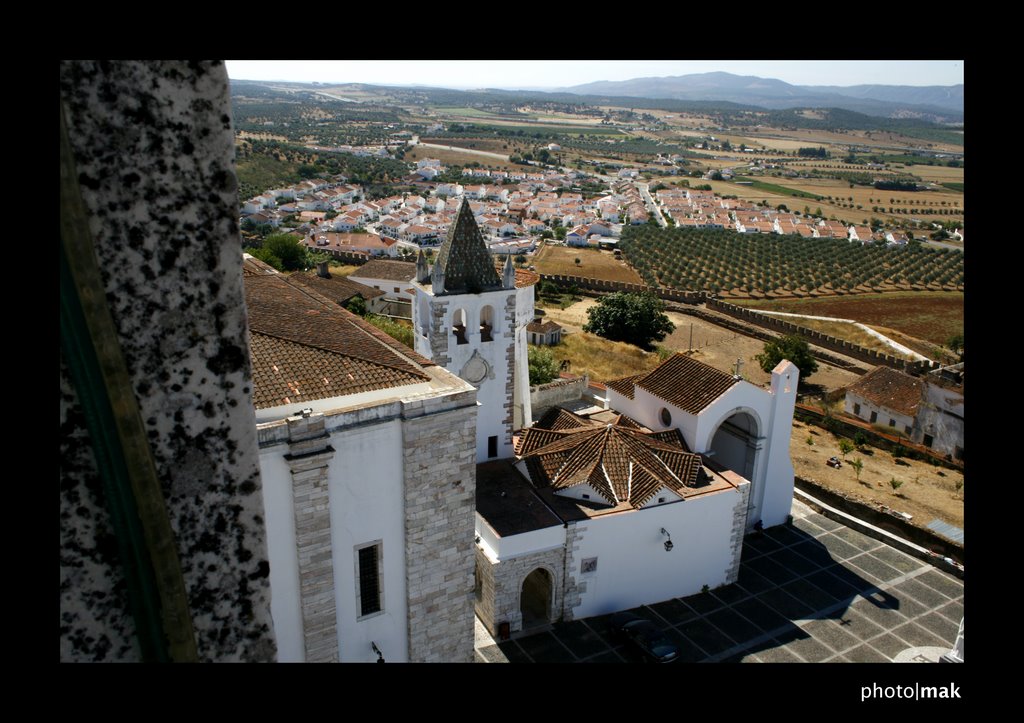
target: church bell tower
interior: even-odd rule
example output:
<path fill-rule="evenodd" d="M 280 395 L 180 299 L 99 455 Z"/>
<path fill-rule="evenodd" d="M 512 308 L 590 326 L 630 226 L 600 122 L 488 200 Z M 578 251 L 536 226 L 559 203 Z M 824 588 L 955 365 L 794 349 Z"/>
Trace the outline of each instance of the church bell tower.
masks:
<path fill-rule="evenodd" d="M 432 268 L 428 266 L 422 251 L 418 255 L 415 282 L 416 298 L 413 308 L 415 350 L 474 386 L 478 389 L 477 462 L 513 456 L 512 431 L 531 424 L 525 326 L 533 316 L 533 285 L 517 289 L 511 257 L 507 257 L 502 274 L 496 270 L 493 258 L 485 243 L 467 200 L 463 200 Z"/>

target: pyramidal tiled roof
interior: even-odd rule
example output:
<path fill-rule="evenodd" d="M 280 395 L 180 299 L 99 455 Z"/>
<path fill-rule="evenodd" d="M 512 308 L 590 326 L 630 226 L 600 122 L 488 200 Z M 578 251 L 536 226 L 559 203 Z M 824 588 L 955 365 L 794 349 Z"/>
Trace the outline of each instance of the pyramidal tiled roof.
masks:
<path fill-rule="evenodd" d="M 440 249 L 435 266 L 434 274 L 439 268 L 444 274 L 444 291 L 452 293 L 475 293 L 485 290 L 502 288 L 502 281 L 494 266 L 493 258 L 483 239 L 468 202 L 464 198 L 457 212 L 455 222 L 451 224 L 446 238 Z"/>
<path fill-rule="evenodd" d="M 581 419 L 576 427 L 569 426 L 568 412 L 561 411 L 547 420 L 559 429 L 529 428 L 521 436 L 517 452 L 526 462 L 532 483 L 536 486 L 562 490 L 581 484 L 588 484 L 612 506 L 627 502 L 634 508 L 642 507 L 663 488 L 668 488 L 685 498 L 697 486 L 701 463 L 700 456 L 689 452 L 679 431 L 675 429 L 656 432 L 645 431 L 636 422 L 622 415 L 612 424 L 597 424 Z"/>

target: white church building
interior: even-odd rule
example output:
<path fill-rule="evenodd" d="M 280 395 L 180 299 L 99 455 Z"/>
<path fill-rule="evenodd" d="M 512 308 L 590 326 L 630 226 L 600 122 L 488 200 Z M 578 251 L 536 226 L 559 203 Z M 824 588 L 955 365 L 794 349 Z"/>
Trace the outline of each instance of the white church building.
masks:
<path fill-rule="evenodd" d="M 738 574 L 743 535 L 759 521 L 767 528 L 787 521 L 793 492 L 793 472 L 788 449 L 799 372 L 790 362 L 779 363 L 766 390 L 678 353 L 650 372 L 609 382 L 604 400 L 564 402 L 533 423 L 528 380 L 526 328 L 534 318 L 534 273 L 514 270 L 509 258 L 499 272 L 464 201 L 431 268 L 421 253 L 410 284 L 415 352 L 318 294 L 249 257 L 244 265 L 253 367 L 253 389 L 264 491 L 274 626 L 281 661 L 467 662 L 473 659 L 474 611 L 494 636 L 504 637 L 546 622 L 584 618 L 686 595 L 733 582 Z"/>
<path fill-rule="evenodd" d="M 549 622 L 590 617 L 693 594 L 735 582 L 739 571 L 744 534 L 760 522 L 765 528 L 787 522 L 792 500 L 794 473 L 788 451 L 798 378 L 797 367 L 784 360 L 773 370 L 770 389 L 763 389 L 678 353 L 650 372 L 609 382 L 605 405 L 570 404 L 576 411 L 555 407 L 517 438 L 516 463 L 498 462 L 478 467 L 476 531 L 476 613 L 492 635 L 503 637 Z"/>
<path fill-rule="evenodd" d="M 292 282 L 263 263 L 247 257 L 244 269 L 253 374 L 253 388 L 270 566 L 271 610 L 280 662 L 471 662 L 473 657 L 473 613 L 472 590 L 477 398 L 474 388 L 311 289 Z"/>

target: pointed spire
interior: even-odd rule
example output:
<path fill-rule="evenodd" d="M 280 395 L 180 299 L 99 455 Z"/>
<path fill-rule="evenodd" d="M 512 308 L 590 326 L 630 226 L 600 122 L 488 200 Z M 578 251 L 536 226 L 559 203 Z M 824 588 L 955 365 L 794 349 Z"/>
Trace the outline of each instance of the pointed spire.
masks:
<path fill-rule="evenodd" d="M 515 272 L 512 259 L 512 253 L 506 255 L 506 261 L 503 270 L 503 288 L 515 288 Z"/>
<path fill-rule="evenodd" d="M 474 217 L 468 200 L 463 199 L 446 238 L 439 251 L 434 268 L 434 284 L 436 293 L 438 270 L 442 270 L 442 290 L 451 293 L 477 293 L 481 291 L 502 288 L 502 281 L 494 267 L 493 259 L 484 241 Z"/>
<path fill-rule="evenodd" d="M 429 270 L 424 252 L 421 248 L 417 253 L 416 268 L 416 281 L 420 283 L 425 283 L 430 278 L 429 274 Z"/>

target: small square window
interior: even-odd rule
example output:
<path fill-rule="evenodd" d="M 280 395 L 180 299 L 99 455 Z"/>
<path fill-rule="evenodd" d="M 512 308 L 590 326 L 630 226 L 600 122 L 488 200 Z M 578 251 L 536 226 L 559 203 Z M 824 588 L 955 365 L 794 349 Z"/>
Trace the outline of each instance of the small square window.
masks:
<path fill-rule="evenodd" d="M 855 403 L 854 406 L 854 414 L 858 416 L 861 414 L 861 406 L 859 403 Z"/>
<path fill-rule="evenodd" d="M 890 418 L 889 422 L 889 426 L 891 427 L 895 427 L 896 426 L 896 422 L 895 419 Z"/>
<path fill-rule="evenodd" d="M 874 424 L 877 420 L 878 416 L 876 411 L 872 411 L 870 415 L 870 419 L 869 421 Z"/>

